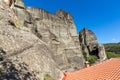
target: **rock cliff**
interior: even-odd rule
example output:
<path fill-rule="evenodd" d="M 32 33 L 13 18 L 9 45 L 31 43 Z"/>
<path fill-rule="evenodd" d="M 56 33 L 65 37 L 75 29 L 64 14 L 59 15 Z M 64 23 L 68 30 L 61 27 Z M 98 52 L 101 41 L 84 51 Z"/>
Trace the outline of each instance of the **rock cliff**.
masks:
<path fill-rule="evenodd" d="M 36 24 L 34 28 L 35 30 L 36 28 L 35 33 L 36 35 L 40 36 L 40 39 L 44 41 L 44 42 L 48 44 L 48 45 L 52 50 L 54 52 L 53 57 L 54 55 L 54 59 L 58 65 L 61 70 L 66 71 L 73 71 L 77 68 L 80 69 L 84 65 L 83 62 L 84 59 L 83 58 L 81 50 L 79 43 L 79 41 L 75 26 L 73 22 L 72 16 L 68 13 L 63 11 L 64 10 L 58 10 L 55 14 L 51 14 L 41 9 L 31 8 L 27 8 L 27 10 L 31 15 L 33 19 L 35 24 Z M 31 26 L 26 26 L 29 27 Z"/>
<path fill-rule="evenodd" d="M 12 11 L 13 13 L 12 9 L 9 8 L 5 9 L 0 9 L 0 46 L 6 54 L 4 58 L 7 59 L 9 59 L 13 61 L 17 61 L 16 65 L 20 63 L 24 63 L 30 66 L 27 67 L 30 72 L 34 72 L 37 78 L 40 78 L 37 80 L 43 80 L 45 74 L 49 74 L 53 76 L 53 77 L 57 79 L 61 77 L 61 73 L 59 68 L 57 68 L 57 66 L 51 55 L 54 53 L 49 49 L 49 48 L 46 43 L 41 40 L 35 35 L 33 33 L 29 32 L 29 30 L 19 23 L 18 25 L 20 25 L 19 28 L 15 27 L 14 23 L 15 23 L 13 19 L 15 18 L 9 14 L 13 14 Z"/>
<path fill-rule="evenodd" d="M 86 28 L 84 28 L 84 29 L 80 31 L 79 35 L 80 45 L 82 46 L 82 50 L 85 52 L 87 57 L 89 57 L 89 55 L 94 55 L 101 61 L 105 60 L 106 59 L 107 59 L 104 47 L 102 44 L 99 44 L 95 35 L 92 31 Z"/>
<path fill-rule="evenodd" d="M 81 48 L 79 44 L 79 37 L 77 34 L 75 26 L 73 20 L 72 16 L 68 13 L 62 10 L 58 10 L 55 14 L 52 14 L 42 9 L 27 7 L 26 7 L 22 1 L 23 0 L 15 0 L 17 1 L 13 9 L 9 8 L 9 6 L 4 7 L 0 7 L 0 48 L 5 52 L 5 56 L 3 58 L 1 52 L 1 60 L 6 63 L 6 59 L 8 63 L 14 62 L 12 63 L 19 66 L 16 68 L 21 68 L 24 75 L 24 71 L 23 67 L 18 67 L 21 65 L 17 65 L 23 63 L 27 66 L 28 64 L 27 69 L 33 78 L 29 77 L 29 80 L 35 79 L 33 75 L 37 75 L 35 77 L 39 80 L 43 80 L 45 75 L 48 74 L 52 76 L 57 80 L 61 78 L 62 74 L 61 70 L 62 71 L 73 71 L 82 68 L 84 65 L 84 59 L 83 57 Z M 4 66 L 0 69 L 6 69 Z M 10 70 L 6 70 L 4 71 L 8 71 Z M 0 5 L 4 5 L 2 4 L 0 4 Z M 10 60 L 11 62 L 8 61 Z"/>
<path fill-rule="evenodd" d="M 54 60 L 55 60 L 59 67 L 62 71 L 74 71 L 74 70 L 82 68 L 84 65 L 84 61 L 81 50 L 79 43 L 79 41 L 75 26 L 73 20 L 72 16 L 68 13 L 62 10 L 58 10 L 55 14 L 52 14 L 42 9 L 27 7 L 27 8 L 20 10 L 20 8 L 15 8 L 15 11 L 17 15 L 21 21 L 20 25 L 21 24 L 25 26 L 25 27 L 29 28 L 29 30 L 33 33 L 48 45 L 49 48 L 53 51 L 53 55 L 52 55 Z"/>

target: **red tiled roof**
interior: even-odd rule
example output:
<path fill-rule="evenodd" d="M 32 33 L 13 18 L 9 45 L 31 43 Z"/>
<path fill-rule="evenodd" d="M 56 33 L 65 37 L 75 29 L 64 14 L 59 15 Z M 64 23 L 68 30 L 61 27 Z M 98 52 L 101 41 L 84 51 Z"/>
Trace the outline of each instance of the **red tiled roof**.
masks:
<path fill-rule="evenodd" d="M 113 58 L 102 62 L 98 64 L 96 64 L 90 67 L 82 69 L 81 70 L 69 73 L 64 73 L 66 74 L 62 80 L 120 80 L 120 58 Z"/>

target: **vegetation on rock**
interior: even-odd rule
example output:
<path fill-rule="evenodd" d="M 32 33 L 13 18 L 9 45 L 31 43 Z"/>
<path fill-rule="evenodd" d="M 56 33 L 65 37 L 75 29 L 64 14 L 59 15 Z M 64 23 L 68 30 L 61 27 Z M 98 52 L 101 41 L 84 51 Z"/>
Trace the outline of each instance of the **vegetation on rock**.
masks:
<path fill-rule="evenodd" d="M 90 62 L 90 64 L 94 64 L 97 60 L 97 57 L 93 55 L 91 55 L 87 56 L 87 53 L 83 51 L 83 55 L 85 59 L 85 60 Z"/>
<path fill-rule="evenodd" d="M 97 60 L 97 57 L 93 55 L 89 55 L 91 56 L 87 57 L 87 61 L 91 62 L 90 63 L 90 64 L 94 64 Z"/>
<path fill-rule="evenodd" d="M 55 80 L 53 77 L 48 74 L 46 74 L 44 78 L 44 80 Z"/>

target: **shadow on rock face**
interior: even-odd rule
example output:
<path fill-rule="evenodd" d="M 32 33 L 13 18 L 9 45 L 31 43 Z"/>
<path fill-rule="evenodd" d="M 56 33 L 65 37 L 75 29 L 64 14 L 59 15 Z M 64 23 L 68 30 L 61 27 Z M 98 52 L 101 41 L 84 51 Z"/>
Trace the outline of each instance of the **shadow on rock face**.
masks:
<path fill-rule="evenodd" d="M 4 55 L 5 57 L 6 53 L 1 47 L 0 49 L 0 61 L 3 61 L 4 59 Z"/>
<path fill-rule="evenodd" d="M 7 59 L 3 61 L 0 63 L 0 80 L 40 80 L 36 78 L 35 74 L 34 74 L 28 70 L 28 65 L 25 63 L 19 63 L 15 61 L 9 60 L 11 59 Z"/>

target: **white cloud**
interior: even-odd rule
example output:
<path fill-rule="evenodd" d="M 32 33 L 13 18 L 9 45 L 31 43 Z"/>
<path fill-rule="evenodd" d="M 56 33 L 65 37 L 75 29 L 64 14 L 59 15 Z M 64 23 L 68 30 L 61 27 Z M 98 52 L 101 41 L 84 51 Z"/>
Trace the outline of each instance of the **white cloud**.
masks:
<path fill-rule="evenodd" d="M 117 41 L 114 37 L 112 40 L 113 41 Z"/>
<path fill-rule="evenodd" d="M 113 37 L 112 42 L 116 43 L 120 42 L 120 40 L 116 38 L 114 38 Z"/>

